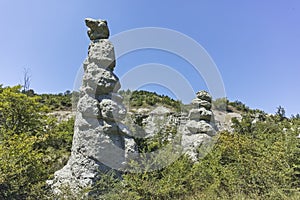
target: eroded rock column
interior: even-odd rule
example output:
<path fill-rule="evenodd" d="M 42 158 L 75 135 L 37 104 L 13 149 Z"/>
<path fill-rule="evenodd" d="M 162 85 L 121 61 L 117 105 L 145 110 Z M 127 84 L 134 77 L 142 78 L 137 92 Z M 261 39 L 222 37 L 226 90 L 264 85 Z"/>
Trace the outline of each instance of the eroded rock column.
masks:
<path fill-rule="evenodd" d="M 68 186 L 73 190 L 77 190 L 92 185 L 99 177 L 100 172 L 106 172 L 111 169 L 118 171 L 123 170 L 130 153 L 134 153 L 135 149 L 135 143 L 128 128 L 121 123 L 126 114 L 126 110 L 122 102 L 122 97 L 116 93 L 120 88 L 119 78 L 113 72 L 116 62 L 113 44 L 108 40 L 109 34 L 106 20 L 96 20 L 87 18 L 85 21 L 88 28 L 88 35 L 91 41 L 89 47 L 88 56 L 83 65 L 84 73 L 82 83 L 80 90 L 80 96 L 77 107 L 71 156 L 66 166 L 55 173 L 55 178 L 50 183 L 56 192 L 59 192 L 59 188 L 64 185 Z"/>
<path fill-rule="evenodd" d="M 184 150 L 190 157 L 194 161 L 198 161 L 198 158 L 202 156 L 199 155 L 198 148 L 202 145 L 207 145 L 211 141 L 212 137 L 216 135 L 216 131 L 214 127 L 211 122 L 213 121 L 213 114 L 211 110 L 212 104 L 211 106 L 212 99 L 211 95 L 205 91 L 200 91 L 196 93 L 196 98 L 192 100 L 191 105 L 192 103 L 193 107 L 189 112 L 187 121 L 183 128 L 182 144 Z"/>

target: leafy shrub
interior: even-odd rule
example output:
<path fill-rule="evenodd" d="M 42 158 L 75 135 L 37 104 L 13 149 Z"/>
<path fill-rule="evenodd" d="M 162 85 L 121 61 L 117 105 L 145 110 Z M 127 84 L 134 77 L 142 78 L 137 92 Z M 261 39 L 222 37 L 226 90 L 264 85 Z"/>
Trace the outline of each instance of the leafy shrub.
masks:
<path fill-rule="evenodd" d="M 1 88 L 0 97 L 0 199 L 40 199 L 45 196 L 47 192 L 45 182 L 54 172 L 65 164 L 70 150 L 73 131 L 74 120 L 57 124 L 56 118 L 46 115 L 47 107 L 40 103 L 40 97 L 36 96 L 31 97 L 20 92 L 21 86 Z"/>
<path fill-rule="evenodd" d="M 295 139 L 299 132 L 299 127 L 300 120 L 295 119 L 282 121 L 275 117 L 269 117 L 265 120 L 253 122 L 254 118 L 250 115 L 246 115 L 241 121 L 234 121 L 235 132 L 222 132 L 211 153 L 210 153 L 198 163 L 192 163 L 188 158 L 183 156 L 172 164 L 163 169 L 150 172 L 127 174 L 123 175 L 123 181 L 120 189 L 113 194 L 109 194 L 112 199 L 297 199 L 300 197 L 299 193 L 300 179 L 299 180 L 300 149 L 299 151 L 300 141 Z"/>
<path fill-rule="evenodd" d="M 237 100 L 233 102 L 228 102 L 228 105 L 230 105 L 234 107 L 238 110 L 240 111 L 247 112 L 250 110 L 248 106 L 247 106 L 243 103 L 240 101 Z"/>

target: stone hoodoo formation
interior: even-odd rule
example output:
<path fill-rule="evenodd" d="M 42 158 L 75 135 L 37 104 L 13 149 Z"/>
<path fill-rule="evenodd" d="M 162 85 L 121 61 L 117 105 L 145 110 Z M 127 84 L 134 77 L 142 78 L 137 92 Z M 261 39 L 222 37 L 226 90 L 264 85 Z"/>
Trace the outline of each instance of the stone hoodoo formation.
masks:
<path fill-rule="evenodd" d="M 199 155 L 198 148 L 202 145 L 209 144 L 212 138 L 216 133 L 215 129 L 211 122 L 215 121 L 214 120 L 213 114 L 211 110 L 212 104 L 211 106 L 212 97 L 208 92 L 204 91 L 200 91 L 196 93 L 197 97 L 190 103 L 194 106 L 189 112 L 187 122 L 183 125 L 182 130 L 183 128 L 182 135 L 182 145 L 186 153 L 190 156 L 192 160 L 197 161 L 203 155 Z"/>
<path fill-rule="evenodd" d="M 84 74 L 80 91 L 80 96 L 77 107 L 71 156 L 66 166 L 56 172 L 53 180 L 49 182 L 54 190 L 58 193 L 61 186 L 68 186 L 74 191 L 87 186 L 91 186 L 99 177 L 99 172 L 103 172 L 113 169 L 117 171 L 123 168 L 130 153 L 135 151 L 135 143 L 128 128 L 120 122 L 126 116 L 126 110 L 122 102 L 122 97 L 116 93 L 120 87 L 118 78 L 113 72 L 115 65 L 115 59 L 114 48 L 112 44 L 108 39 L 109 35 L 109 29 L 105 20 L 96 20 L 88 18 L 84 21 L 88 27 L 88 35 L 91 41 L 89 47 L 88 56 L 83 65 L 84 70 Z"/>

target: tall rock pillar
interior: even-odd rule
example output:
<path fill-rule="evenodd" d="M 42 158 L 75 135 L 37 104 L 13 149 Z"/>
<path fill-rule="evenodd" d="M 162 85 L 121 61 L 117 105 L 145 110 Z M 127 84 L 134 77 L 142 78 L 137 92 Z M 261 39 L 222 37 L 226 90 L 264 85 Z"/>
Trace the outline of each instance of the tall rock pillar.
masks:
<path fill-rule="evenodd" d="M 55 173 L 55 177 L 50 183 L 54 189 L 58 192 L 60 187 L 64 185 L 68 186 L 73 190 L 77 190 L 93 184 L 99 177 L 100 172 L 105 172 L 112 169 L 119 171 L 124 167 L 129 153 L 135 151 L 135 143 L 129 130 L 120 121 L 126 116 L 126 110 L 122 102 L 122 97 L 116 93 L 120 88 L 119 78 L 113 72 L 116 63 L 115 60 L 114 48 L 112 44 L 108 39 L 109 35 L 109 29 L 105 20 L 96 20 L 88 18 L 84 20 L 88 28 L 88 35 L 91 41 L 89 47 L 88 56 L 83 65 L 84 73 L 82 83 L 80 90 L 80 96 L 77 107 L 71 156 L 66 166 Z"/>
<path fill-rule="evenodd" d="M 213 142 L 212 137 L 216 136 L 216 131 L 215 127 L 211 123 L 214 119 L 213 114 L 211 110 L 212 104 L 211 106 L 212 99 L 211 95 L 205 91 L 199 91 L 196 95 L 197 97 L 191 101 L 191 105 L 194 107 L 189 111 L 188 118 L 186 124 L 184 124 L 182 133 L 182 146 L 186 154 L 195 162 L 199 160 L 204 154 L 203 152 L 199 152 L 199 147 L 204 146 L 211 146 L 212 142 Z M 208 148 L 205 150 L 209 150 Z"/>

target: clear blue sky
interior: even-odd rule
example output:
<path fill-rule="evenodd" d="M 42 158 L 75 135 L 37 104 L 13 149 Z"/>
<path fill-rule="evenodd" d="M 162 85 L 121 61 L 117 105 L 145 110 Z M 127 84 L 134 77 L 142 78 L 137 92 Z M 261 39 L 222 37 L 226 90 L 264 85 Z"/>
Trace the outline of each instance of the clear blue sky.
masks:
<path fill-rule="evenodd" d="M 84 18 L 89 17 L 107 19 L 109 24 L 111 35 L 133 28 L 148 27 L 160 27 L 172 29 L 183 33 L 194 39 L 205 48 L 217 65 L 224 81 L 227 97 L 231 100 L 240 100 L 252 108 L 258 108 L 274 114 L 279 105 L 283 106 L 288 114 L 300 113 L 300 0 L 249 0 L 245 1 L 235 0 L 190 0 L 186 1 L 164 0 L 132 0 L 128 1 L 120 0 L 111 0 L 107 1 L 97 0 L 74 1 L 68 0 L 0 0 L 0 20 L 1 24 L 0 39 L 0 83 L 9 86 L 22 83 L 23 69 L 30 68 L 32 77 L 31 86 L 37 93 L 57 93 L 72 89 L 75 76 L 87 54 L 89 40 L 86 34 Z M 161 61 L 151 57 L 153 51 L 147 55 L 130 56 L 118 62 L 115 72 L 119 75 L 130 68 L 143 63 Z M 201 89 L 202 85 L 192 78 L 191 79 L 195 89 Z M 164 56 L 164 62 L 168 63 L 169 56 Z M 170 61 L 169 65 L 175 62 Z"/>

